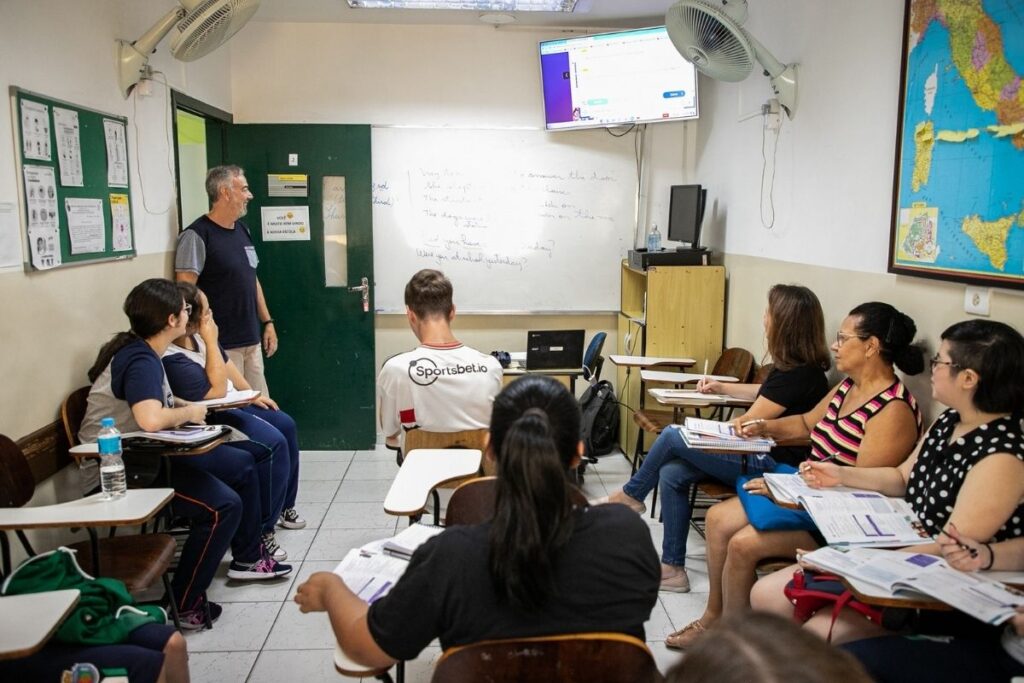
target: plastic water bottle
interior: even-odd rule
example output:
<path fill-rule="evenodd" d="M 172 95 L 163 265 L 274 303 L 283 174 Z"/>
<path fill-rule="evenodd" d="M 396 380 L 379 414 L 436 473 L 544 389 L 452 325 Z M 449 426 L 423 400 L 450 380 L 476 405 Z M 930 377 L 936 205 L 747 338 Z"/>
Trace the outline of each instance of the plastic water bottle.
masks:
<path fill-rule="evenodd" d="M 656 223 L 652 228 L 647 237 L 647 248 L 648 252 L 656 252 L 661 250 L 661 236 Z"/>
<path fill-rule="evenodd" d="M 121 433 L 116 429 L 113 417 L 106 417 L 101 420 L 101 428 L 98 435 L 98 448 L 100 456 L 100 471 L 101 489 L 106 500 L 114 499 L 126 495 L 126 480 L 124 464 L 122 456 Z"/>

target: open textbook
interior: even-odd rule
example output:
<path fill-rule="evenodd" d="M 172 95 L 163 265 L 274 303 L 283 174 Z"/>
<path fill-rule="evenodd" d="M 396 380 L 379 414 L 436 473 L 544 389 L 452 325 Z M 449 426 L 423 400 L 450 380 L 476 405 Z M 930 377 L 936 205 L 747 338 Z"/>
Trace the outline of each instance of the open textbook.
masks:
<path fill-rule="evenodd" d="M 697 390 L 686 389 L 653 388 L 648 390 L 650 395 L 654 396 L 657 400 L 691 400 L 697 402 L 727 402 L 734 399 L 730 396 L 723 394 L 704 393 Z"/>
<path fill-rule="evenodd" d="M 211 410 L 223 410 L 231 408 L 243 407 L 250 404 L 261 395 L 261 391 L 250 389 L 248 390 L 236 390 L 228 391 L 224 397 L 199 401 L 194 402 L 200 405 L 204 405 Z"/>
<path fill-rule="evenodd" d="M 952 568 L 938 556 L 878 549 L 826 547 L 803 555 L 803 561 L 846 578 L 858 593 L 875 598 L 898 597 L 913 599 L 922 595 L 936 599 L 989 624 L 1001 624 L 1013 616 L 1018 605 L 1024 605 L 1024 593 L 977 573 L 962 572 Z"/>
<path fill-rule="evenodd" d="M 369 604 L 387 594 L 404 573 L 415 550 L 429 539 L 443 531 L 443 527 L 421 524 L 413 524 L 394 536 L 370 542 L 360 548 L 350 550 L 334 571 L 356 595 Z"/>
<path fill-rule="evenodd" d="M 799 474 L 786 474 L 766 473 L 764 479 L 775 500 L 783 504 L 799 504 L 810 514 L 818 529 L 830 545 L 870 547 L 899 547 L 930 543 L 931 539 L 906 501 L 871 491 L 841 487 L 818 489 L 809 487 Z"/>
<path fill-rule="evenodd" d="M 444 531 L 443 527 L 419 523 L 415 523 L 405 528 L 393 537 L 386 540 L 382 546 L 383 552 L 407 560 L 411 558 L 416 549 L 428 540 Z"/>
<path fill-rule="evenodd" d="M 771 438 L 746 438 L 736 434 L 732 423 L 716 421 L 692 417 L 687 417 L 683 425 L 677 425 L 687 445 L 694 448 L 715 449 L 750 452 L 768 452 L 776 444 Z"/>

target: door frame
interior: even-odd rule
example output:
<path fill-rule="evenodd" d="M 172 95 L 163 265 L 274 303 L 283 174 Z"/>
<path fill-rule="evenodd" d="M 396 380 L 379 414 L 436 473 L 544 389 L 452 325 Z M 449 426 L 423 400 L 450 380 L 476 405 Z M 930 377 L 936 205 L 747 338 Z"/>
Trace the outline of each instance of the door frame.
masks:
<path fill-rule="evenodd" d="M 235 122 L 233 114 L 213 106 L 171 88 L 170 95 L 175 184 L 176 188 L 176 204 L 179 234 L 185 227 L 185 220 L 182 214 L 181 194 L 180 162 L 178 144 L 178 132 L 177 111 L 181 109 L 206 120 L 208 124 L 218 125 L 221 130 L 220 145 L 216 155 L 222 164 L 226 156 L 226 144 L 224 132 L 227 126 Z M 209 140 L 206 154 L 209 160 L 210 155 Z"/>

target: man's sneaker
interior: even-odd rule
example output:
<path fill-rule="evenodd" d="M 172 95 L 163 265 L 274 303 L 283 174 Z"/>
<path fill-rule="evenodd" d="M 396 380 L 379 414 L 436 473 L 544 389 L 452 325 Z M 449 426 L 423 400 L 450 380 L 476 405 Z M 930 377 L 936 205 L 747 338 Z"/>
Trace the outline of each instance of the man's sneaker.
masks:
<path fill-rule="evenodd" d="M 277 524 L 286 529 L 302 529 L 306 527 L 307 522 L 298 515 L 297 511 L 293 508 L 288 508 L 283 510 Z"/>
<path fill-rule="evenodd" d="M 276 541 L 275 533 L 272 531 L 263 534 L 262 539 L 267 552 L 271 558 L 280 562 L 287 559 L 287 553 Z"/>
<path fill-rule="evenodd" d="M 244 563 L 234 560 L 230 564 L 227 574 L 229 578 L 237 580 L 266 580 L 288 575 L 292 570 L 292 566 L 279 563 L 268 554 L 265 547 L 261 547 L 261 558 L 254 563 Z"/>
<path fill-rule="evenodd" d="M 201 630 L 207 627 L 205 609 L 208 606 L 210 614 L 210 624 L 216 621 L 222 613 L 223 609 L 219 604 L 205 601 L 201 598 L 194 609 L 183 611 L 179 613 L 179 621 L 183 630 Z"/>

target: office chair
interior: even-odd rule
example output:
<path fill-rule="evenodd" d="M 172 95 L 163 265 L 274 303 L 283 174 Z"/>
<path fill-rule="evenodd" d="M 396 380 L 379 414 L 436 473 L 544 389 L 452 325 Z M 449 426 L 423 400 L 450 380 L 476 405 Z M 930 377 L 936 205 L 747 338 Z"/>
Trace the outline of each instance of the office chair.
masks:
<path fill-rule="evenodd" d="M 583 359 L 583 375 L 584 379 L 591 383 L 599 381 L 604 359 L 601 353 L 607 334 L 604 332 L 598 332 L 591 340 L 585 352 Z"/>

